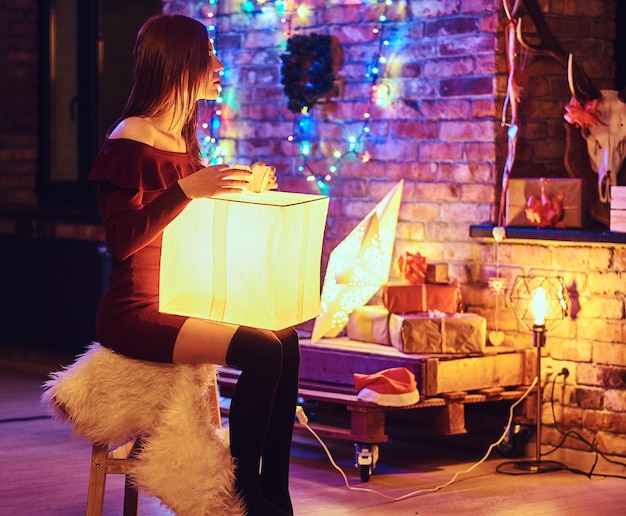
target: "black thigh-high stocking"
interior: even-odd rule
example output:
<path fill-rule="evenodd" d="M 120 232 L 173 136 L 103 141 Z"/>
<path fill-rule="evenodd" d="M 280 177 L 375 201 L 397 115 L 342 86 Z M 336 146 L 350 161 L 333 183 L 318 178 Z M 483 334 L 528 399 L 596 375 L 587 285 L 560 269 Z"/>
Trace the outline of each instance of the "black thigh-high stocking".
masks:
<path fill-rule="evenodd" d="M 292 515 L 293 510 L 288 487 L 290 454 L 298 392 L 300 352 L 297 332 L 292 328 L 274 332 L 282 343 L 283 357 L 283 366 L 274 401 L 274 408 L 271 415 L 268 433 L 262 457 L 261 483 L 262 491 L 267 499 L 282 510 Z"/>
<path fill-rule="evenodd" d="M 242 370 L 233 394 L 229 417 L 231 452 L 236 462 L 236 488 L 244 500 L 248 516 L 268 516 L 291 514 L 275 506 L 263 494 L 260 479 L 260 465 L 266 440 L 274 412 L 286 410 L 275 403 L 277 389 L 280 385 L 283 369 L 283 343 L 273 332 L 245 327 L 240 327 L 234 334 L 228 349 L 226 359 L 227 364 Z M 293 425 L 294 412 L 291 408 L 291 421 Z"/>

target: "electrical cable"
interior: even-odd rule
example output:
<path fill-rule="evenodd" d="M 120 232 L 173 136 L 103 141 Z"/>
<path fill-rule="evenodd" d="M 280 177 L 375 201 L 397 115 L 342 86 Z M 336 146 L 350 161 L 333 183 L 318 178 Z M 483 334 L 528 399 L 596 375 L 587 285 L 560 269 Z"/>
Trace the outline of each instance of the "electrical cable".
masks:
<path fill-rule="evenodd" d="M 517 461 L 507 461 L 498 465 L 496 468 L 497 473 L 516 476 L 517 475 L 523 475 L 548 472 L 550 471 L 554 471 L 554 469 L 539 470 L 521 469 L 505 470 L 504 468 L 511 465 L 515 465 Z M 545 375 L 546 377 L 554 374 L 552 367 L 549 365 L 540 371 L 540 377 Z M 569 470 L 569 468 L 565 464 L 555 461 L 555 463 L 559 469 Z M 539 382 L 539 377 L 535 377 L 531 388 Z M 540 436 L 536 436 L 536 439 L 540 439 Z M 546 455 L 544 452 L 540 455 Z M 539 456 L 538 460 L 542 460 Z M 562 372 L 559 374 L 563 374 L 563 370 Z"/>
<path fill-rule="evenodd" d="M 594 473 L 599 457 L 601 457 L 608 462 L 619 466 L 626 467 L 626 463 L 615 460 L 608 457 L 597 449 L 595 443 L 588 440 L 575 430 L 570 430 L 566 431 L 560 427 L 556 416 L 555 407 L 554 392 L 556 384 L 556 379 L 560 376 L 568 377 L 569 373 L 565 368 L 552 378 L 551 404 L 551 410 L 555 428 L 562 436 L 561 441 L 552 449 L 543 454 L 548 455 L 558 450 L 564 443 L 568 437 L 575 438 L 584 444 L 589 447 L 590 451 L 595 453 L 594 461 L 589 471 L 587 472 L 567 466 L 564 468 L 573 473 L 585 475 L 589 478 L 595 476 L 617 478 L 626 479 L 624 475 L 618 475 L 598 473 Z"/>
<path fill-rule="evenodd" d="M 506 437 L 513 420 L 513 412 L 516 406 L 520 404 L 529 394 L 535 386 L 537 382 L 537 376 L 532 383 L 520 398 L 513 403 L 509 409 L 509 416 L 507 424 L 504 431 L 498 440 L 491 444 L 481 459 L 463 471 L 457 471 L 449 481 L 433 488 L 416 490 L 408 493 L 399 497 L 392 497 L 374 489 L 368 488 L 357 487 L 350 485 L 348 478 L 344 471 L 335 462 L 328 448 L 316 432 L 312 429 L 308 423 L 308 419 L 302 407 L 298 406 L 296 410 L 296 416 L 300 424 L 306 427 L 320 444 L 326 453 L 332 466 L 340 473 L 346 486 L 349 490 L 373 493 L 393 501 L 400 501 L 417 495 L 436 492 L 454 483 L 461 474 L 465 474 L 472 471 L 484 462 L 489 456 L 495 447 L 502 443 Z"/>
<path fill-rule="evenodd" d="M 31 416 L 17 417 L 12 418 L 0 419 L 0 424 L 10 423 L 23 422 L 40 420 L 51 419 L 51 415 L 35 415 Z"/>

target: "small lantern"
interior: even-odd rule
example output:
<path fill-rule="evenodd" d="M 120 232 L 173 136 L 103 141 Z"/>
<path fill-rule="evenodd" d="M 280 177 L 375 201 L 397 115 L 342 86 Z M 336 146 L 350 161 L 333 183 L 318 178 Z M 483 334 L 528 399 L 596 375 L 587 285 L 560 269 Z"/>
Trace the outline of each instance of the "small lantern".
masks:
<path fill-rule="evenodd" d="M 541 459 L 542 412 L 543 392 L 541 381 L 541 368 L 542 349 L 545 345 L 546 337 L 546 330 L 561 321 L 568 315 L 569 307 L 569 294 L 562 278 L 558 276 L 554 277 L 538 276 L 518 276 L 514 283 L 510 296 L 513 308 L 518 319 L 525 327 L 533 331 L 533 344 L 536 348 L 536 381 L 535 415 L 536 421 L 535 444 L 535 459 L 514 462 L 514 467 L 531 473 L 539 473 L 563 469 L 562 463 Z"/>
<path fill-rule="evenodd" d="M 514 311 L 520 322 L 527 328 L 532 330 L 534 326 L 545 326 L 549 329 L 567 316 L 569 299 L 568 292 L 561 277 L 529 276 L 518 276 L 513 285 L 510 297 Z"/>
<path fill-rule="evenodd" d="M 325 196 L 270 191 L 259 193 L 247 192 L 191 201 L 182 213 L 164 229 L 162 243 L 159 310 L 163 312 L 267 329 L 276 330 L 295 325 L 318 316 L 320 309 L 320 266 L 322 245 L 329 200 Z"/>

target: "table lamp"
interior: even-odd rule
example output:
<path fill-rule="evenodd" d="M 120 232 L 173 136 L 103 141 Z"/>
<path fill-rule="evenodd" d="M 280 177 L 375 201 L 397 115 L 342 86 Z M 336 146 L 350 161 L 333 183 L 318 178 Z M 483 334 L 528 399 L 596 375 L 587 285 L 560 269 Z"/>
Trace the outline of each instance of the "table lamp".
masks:
<path fill-rule="evenodd" d="M 536 349 L 536 371 L 537 375 L 536 398 L 536 447 L 534 460 L 519 461 L 514 464 L 515 468 L 532 473 L 538 473 L 562 469 L 563 465 L 560 462 L 541 460 L 541 416 L 542 396 L 541 373 L 541 349 L 545 346 L 546 330 L 554 326 L 568 315 L 569 295 L 561 277 L 531 276 L 518 276 L 513 285 L 510 296 L 513 308 L 517 317 L 524 326 L 533 332 L 533 344 Z"/>

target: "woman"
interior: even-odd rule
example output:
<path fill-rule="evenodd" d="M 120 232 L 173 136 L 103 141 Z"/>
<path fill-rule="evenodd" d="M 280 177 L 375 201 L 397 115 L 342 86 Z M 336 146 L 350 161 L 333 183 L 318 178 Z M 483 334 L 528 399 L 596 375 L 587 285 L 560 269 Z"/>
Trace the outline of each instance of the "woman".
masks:
<path fill-rule="evenodd" d="M 232 169 L 225 165 L 203 167 L 200 163 L 199 145 L 196 135 L 196 101 L 218 97 L 223 65 L 215 55 L 205 28 L 201 23 L 187 17 L 161 15 L 149 19 L 139 31 L 134 49 L 135 81 L 123 114 L 114 125 L 94 163 L 90 178 L 98 187 L 97 197 L 111 259 L 109 283 L 99 306 L 97 317 L 97 335 L 101 344 L 129 357 L 157 362 L 226 364 L 242 370 L 232 400 L 229 420 L 231 452 L 236 462 L 236 488 L 244 501 L 250 516 L 293 514 L 288 488 L 289 457 L 297 395 L 299 358 L 298 337 L 293 327 L 276 332 L 161 313 L 158 309 L 160 253 L 163 229 L 194 199 L 242 191 L 252 172 Z M 276 176 L 271 176 L 269 188 L 276 188 Z"/>

